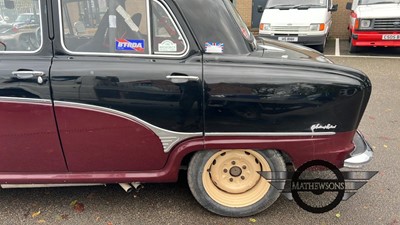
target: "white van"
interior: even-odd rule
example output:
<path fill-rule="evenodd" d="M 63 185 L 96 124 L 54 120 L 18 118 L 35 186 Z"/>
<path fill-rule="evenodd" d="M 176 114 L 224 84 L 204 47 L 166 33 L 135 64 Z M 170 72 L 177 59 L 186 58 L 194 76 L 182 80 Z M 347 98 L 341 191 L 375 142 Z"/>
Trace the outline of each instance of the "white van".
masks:
<path fill-rule="evenodd" d="M 338 4 L 333 5 L 332 0 L 268 0 L 267 2 L 261 19 L 259 32 L 259 36 L 275 39 L 282 41 L 291 42 L 315 47 L 318 51 L 323 52 L 325 47 L 327 38 L 332 24 L 332 12 L 338 11 Z"/>

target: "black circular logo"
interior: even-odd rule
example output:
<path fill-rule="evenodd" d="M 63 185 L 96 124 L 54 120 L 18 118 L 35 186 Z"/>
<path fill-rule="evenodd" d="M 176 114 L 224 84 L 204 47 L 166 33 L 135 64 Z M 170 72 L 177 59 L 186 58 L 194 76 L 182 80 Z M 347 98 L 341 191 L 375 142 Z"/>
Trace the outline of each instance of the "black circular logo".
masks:
<path fill-rule="evenodd" d="M 307 211 L 314 213 L 325 213 L 335 208 L 341 201 L 345 193 L 345 182 L 344 177 L 340 170 L 337 167 L 330 163 L 322 160 L 316 160 L 312 161 L 309 161 L 298 168 L 293 175 L 291 183 L 291 191 L 293 198 L 300 207 Z"/>

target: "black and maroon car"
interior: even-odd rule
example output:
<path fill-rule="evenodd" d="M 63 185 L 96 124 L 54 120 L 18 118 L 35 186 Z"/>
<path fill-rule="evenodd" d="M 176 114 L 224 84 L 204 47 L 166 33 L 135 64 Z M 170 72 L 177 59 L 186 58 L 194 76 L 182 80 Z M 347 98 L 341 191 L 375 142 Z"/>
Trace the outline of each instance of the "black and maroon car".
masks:
<path fill-rule="evenodd" d="M 32 1 L 6 0 L 8 9 L 20 12 L 32 12 L 39 15 L 40 27 L 11 35 L 0 35 L 0 179 L 2 188 L 39 187 L 117 183 L 127 189 L 139 183 L 160 182 L 176 182 L 180 168 L 187 168 L 189 186 L 198 202 L 212 212 L 226 216 L 247 216 L 260 212 L 270 206 L 281 193 L 259 175 L 259 171 L 284 172 L 288 163 L 296 168 L 311 160 L 325 160 L 339 167 L 360 167 L 372 159 L 372 150 L 357 130 L 371 93 L 371 84 L 366 75 L 359 71 L 336 65 L 319 53 L 305 47 L 268 40 L 256 40 L 248 30 L 229 0 L 36 0 Z"/>

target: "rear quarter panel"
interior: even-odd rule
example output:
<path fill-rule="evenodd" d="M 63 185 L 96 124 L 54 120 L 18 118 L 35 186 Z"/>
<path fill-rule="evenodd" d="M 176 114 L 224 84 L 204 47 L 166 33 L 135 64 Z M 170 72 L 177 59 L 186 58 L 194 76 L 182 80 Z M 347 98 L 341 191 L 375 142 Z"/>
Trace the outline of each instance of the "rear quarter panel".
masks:
<path fill-rule="evenodd" d="M 289 60 L 257 59 L 226 57 L 217 57 L 211 56 L 205 58 L 205 66 L 204 66 L 206 110 L 205 132 L 312 132 L 311 127 L 315 124 L 330 124 L 337 127 L 328 131 L 341 132 L 355 131 L 364 110 L 364 102 L 368 101 L 371 89 L 368 78 L 353 70 L 345 71 L 345 68 L 323 63 L 293 62 Z"/>
<path fill-rule="evenodd" d="M 368 101 L 371 91 L 371 85 L 368 78 L 358 71 L 326 63 L 317 63 L 298 60 L 294 61 L 288 60 L 265 59 L 246 57 L 228 57 L 206 56 L 204 69 L 205 103 L 206 108 L 205 119 L 205 149 L 276 149 L 288 154 L 295 166 L 299 166 L 308 161 L 315 159 L 326 160 L 339 167 L 343 167 L 343 162 L 354 147 L 352 140 Z M 314 129 L 319 125 L 328 127 Z"/>

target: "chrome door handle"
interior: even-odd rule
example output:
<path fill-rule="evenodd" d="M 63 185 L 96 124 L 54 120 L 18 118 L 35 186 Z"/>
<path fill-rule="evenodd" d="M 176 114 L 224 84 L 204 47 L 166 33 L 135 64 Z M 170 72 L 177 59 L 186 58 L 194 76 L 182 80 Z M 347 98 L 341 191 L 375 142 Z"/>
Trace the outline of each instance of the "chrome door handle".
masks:
<path fill-rule="evenodd" d="M 31 79 L 36 77 L 37 78 L 37 82 L 40 86 L 41 85 L 45 82 L 45 78 L 44 77 L 45 73 L 41 71 L 30 71 L 25 70 L 21 71 L 16 71 L 12 72 L 13 76 L 14 76 L 18 79 L 22 80 L 26 80 Z"/>
<path fill-rule="evenodd" d="M 35 77 L 41 77 L 45 75 L 45 73 L 41 71 L 15 71 L 11 73 L 18 79 L 24 80 L 27 79 L 31 79 Z"/>
<path fill-rule="evenodd" d="M 200 79 L 199 77 L 195 76 L 188 76 L 178 75 L 176 76 L 172 75 L 168 75 L 170 76 L 165 77 L 173 83 L 186 83 L 190 81 L 199 81 Z"/>

